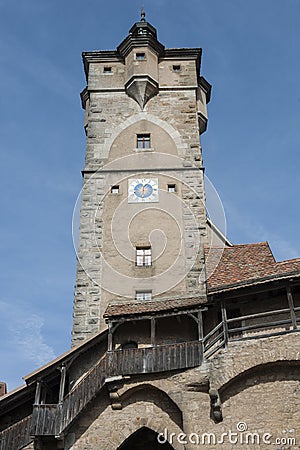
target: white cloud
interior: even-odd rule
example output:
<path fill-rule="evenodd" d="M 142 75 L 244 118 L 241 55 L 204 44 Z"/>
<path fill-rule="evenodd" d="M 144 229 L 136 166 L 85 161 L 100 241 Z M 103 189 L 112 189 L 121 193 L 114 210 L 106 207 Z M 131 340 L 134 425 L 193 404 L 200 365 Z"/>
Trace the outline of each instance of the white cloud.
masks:
<path fill-rule="evenodd" d="M 3 320 L 4 320 L 3 325 L 6 327 L 6 331 L 2 329 L 2 334 L 3 332 L 8 334 L 10 338 L 8 343 L 11 353 L 15 355 L 22 355 L 22 359 L 32 363 L 37 367 L 38 367 L 46 363 L 55 358 L 54 350 L 45 341 L 43 334 L 43 327 L 45 322 L 44 318 L 35 313 L 25 312 L 23 308 L 16 304 L 12 305 L 5 301 L 0 301 L 0 313 Z"/>

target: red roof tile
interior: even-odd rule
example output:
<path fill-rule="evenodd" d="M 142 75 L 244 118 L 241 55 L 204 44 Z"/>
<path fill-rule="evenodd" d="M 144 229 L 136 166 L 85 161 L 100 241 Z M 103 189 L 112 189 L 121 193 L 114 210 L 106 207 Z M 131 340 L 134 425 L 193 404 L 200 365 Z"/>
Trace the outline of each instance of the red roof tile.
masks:
<path fill-rule="evenodd" d="M 164 299 L 160 299 L 149 301 L 136 301 L 117 303 L 113 303 L 108 306 L 104 314 L 104 318 L 112 317 L 128 315 L 144 315 L 149 314 L 169 311 L 173 311 L 176 309 L 185 309 L 198 306 L 206 302 L 206 298 L 200 297 L 186 298 Z"/>
<path fill-rule="evenodd" d="M 241 287 L 244 285 L 270 279 L 275 277 L 278 278 L 298 273 L 300 276 L 300 259 L 296 259 L 280 262 L 276 262 L 267 241 L 262 243 L 235 245 L 224 249 L 220 261 L 207 282 L 208 292 L 213 292 L 217 290 L 221 290 L 227 288 Z M 213 266 L 214 262 L 220 253 L 220 248 L 206 249 L 206 255 L 211 255 L 207 259 L 207 273 Z"/>

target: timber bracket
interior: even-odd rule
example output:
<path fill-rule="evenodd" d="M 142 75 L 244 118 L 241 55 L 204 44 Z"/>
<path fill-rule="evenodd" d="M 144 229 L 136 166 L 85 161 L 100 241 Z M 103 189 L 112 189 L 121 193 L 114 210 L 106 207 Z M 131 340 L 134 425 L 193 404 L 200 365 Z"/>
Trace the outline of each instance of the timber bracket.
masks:
<path fill-rule="evenodd" d="M 123 377 L 112 377 L 106 379 L 106 382 L 110 400 L 112 409 L 115 410 L 122 410 L 123 407 L 121 401 L 120 395 L 118 391 L 122 388 L 124 384 L 124 380 Z"/>
<path fill-rule="evenodd" d="M 223 421 L 222 406 L 218 390 L 214 389 L 210 389 L 209 392 L 210 399 L 211 405 L 211 415 L 215 422 L 218 423 L 222 421 Z"/>

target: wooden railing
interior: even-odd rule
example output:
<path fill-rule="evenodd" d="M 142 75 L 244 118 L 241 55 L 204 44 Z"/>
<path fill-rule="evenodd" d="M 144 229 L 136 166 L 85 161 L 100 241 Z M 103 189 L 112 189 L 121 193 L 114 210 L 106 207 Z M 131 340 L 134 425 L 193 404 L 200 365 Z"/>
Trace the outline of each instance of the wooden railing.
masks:
<path fill-rule="evenodd" d="M 63 403 L 56 405 L 34 405 L 33 409 L 31 434 L 35 436 L 48 435 L 60 435 L 65 429 L 84 408 L 99 391 L 105 383 L 105 379 L 113 376 L 167 371 L 194 367 L 200 365 L 202 360 L 202 343 L 198 341 L 169 345 L 165 345 L 149 348 L 132 349 L 115 351 L 107 353 L 81 381 L 64 399 Z"/>
<path fill-rule="evenodd" d="M 225 328 L 223 322 L 221 322 L 212 330 L 205 336 L 202 342 L 203 344 L 203 354 L 204 358 L 208 359 L 214 355 L 215 353 L 226 345 L 226 335 Z"/>
<path fill-rule="evenodd" d="M 300 307 L 294 308 L 294 314 L 292 317 L 290 309 L 282 309 L 241 316 L 235 318 L 227 319 L 228 337 L 229 340 L 244 338 L 249 338 L 252 333 L 254 337 L 269 336 L 276 334 L 282 334 L 298 328 L 298 323 L 300 326 L 300 314 L 298 318 L 296 313 L 300 312 Z"/>
<path fill-rule="evenodd" d="M 198 341 L 171 345 L 165 345 L 151 348 L 131 349 L 111 352 L 106 354 L 97 364 L 69 394 L 65 398 L 62 404 L 56 405 L 34 405 L 32 420 L 31 434 L 36 436 L 47 435 L 60 435 L 64 430 L 84 408 L 103 386 L 106 378 L 118 375 L 124 375 L 166 371 L 194 367 L 200 365 L 202 360 L 202 343 Z"/>
<path fill-rule="evenodd" d="M 195 367 L 201 364 L 202 360 L 202 344 L 199 340 L 177 344 L 169 345 L 160 345 L 155 347 L 130 349 L 115 351 L 108 353 L 108 372 L 109 376 L 137 374 L 150 373 L 168 371 Z"/>
<path fill-rule="evenodd" d="M 273 336 L 287 333 L 293 331 L 300 330 L 300 307 L 295 307 L 292 314 L 290 308 L 269 311 L 248 315 L 241 316 L 229 319 L 225 317 L 219 324 L 204 337 L 203 341 L 203 356 L 207 359 L 211 358 L 216 352 L 225 347 L 229 341 L 233 341 Z"/>
<path fill-rule="evenodd" d="M 31 443 L 33 440 L 30 435 L 30 427 L 32 416 L 28 416 L 0 433 L 0 450 L 11 450 L 20 449 Z"/>
<path fill-rule="evenodd" d="M 60 435 L 62 432 L 84 408 L 100 390 L 104 384 L 107 374 L 107 358 L 105 354 L 99 361 L 85 376 L 66 396 L 61 404 L 55 405 L 51 405 L 47 404 L 43 405 L 34 405 L 32 417 L 31 434 L 35 436 Z"/>

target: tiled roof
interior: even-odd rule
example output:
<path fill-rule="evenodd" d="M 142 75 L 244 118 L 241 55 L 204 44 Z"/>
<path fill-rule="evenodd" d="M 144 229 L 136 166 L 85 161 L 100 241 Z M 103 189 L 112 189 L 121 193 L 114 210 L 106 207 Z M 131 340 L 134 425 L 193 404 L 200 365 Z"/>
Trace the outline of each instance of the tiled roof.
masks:
<path fill-rule="evenodd" d="M 160 299 L 149 301 L 137 301 L 117 303 L 113 303 L 108 306 L 105 312 L 104 318 L 130 315 L 142 315 L 159 313 L 163 313 L 169 311 L 173 311 L 177 309 L 185 309 L 195 307 L 205 303 L 206 299 L 200 296 L 199 297 L 187 298 Z"/>
<path fill-rule="evenodd" d="M 299 274 L 300 276 L 300 259 L 294 259 L 280 262 L 276 262 L 269 246 L 267 242 L 253 244 L 235 245 L 224 249 L 220 261 L 207 282 L 208 293 L 236 288 L 267 281 L 273 279 L 277 279 Z M 216 248 L 206 249 L 206 255 L 211 254 L 207 260 L 207 271 L 209 274 L 210 267 L 220 254 L 220 249 Z"/>

